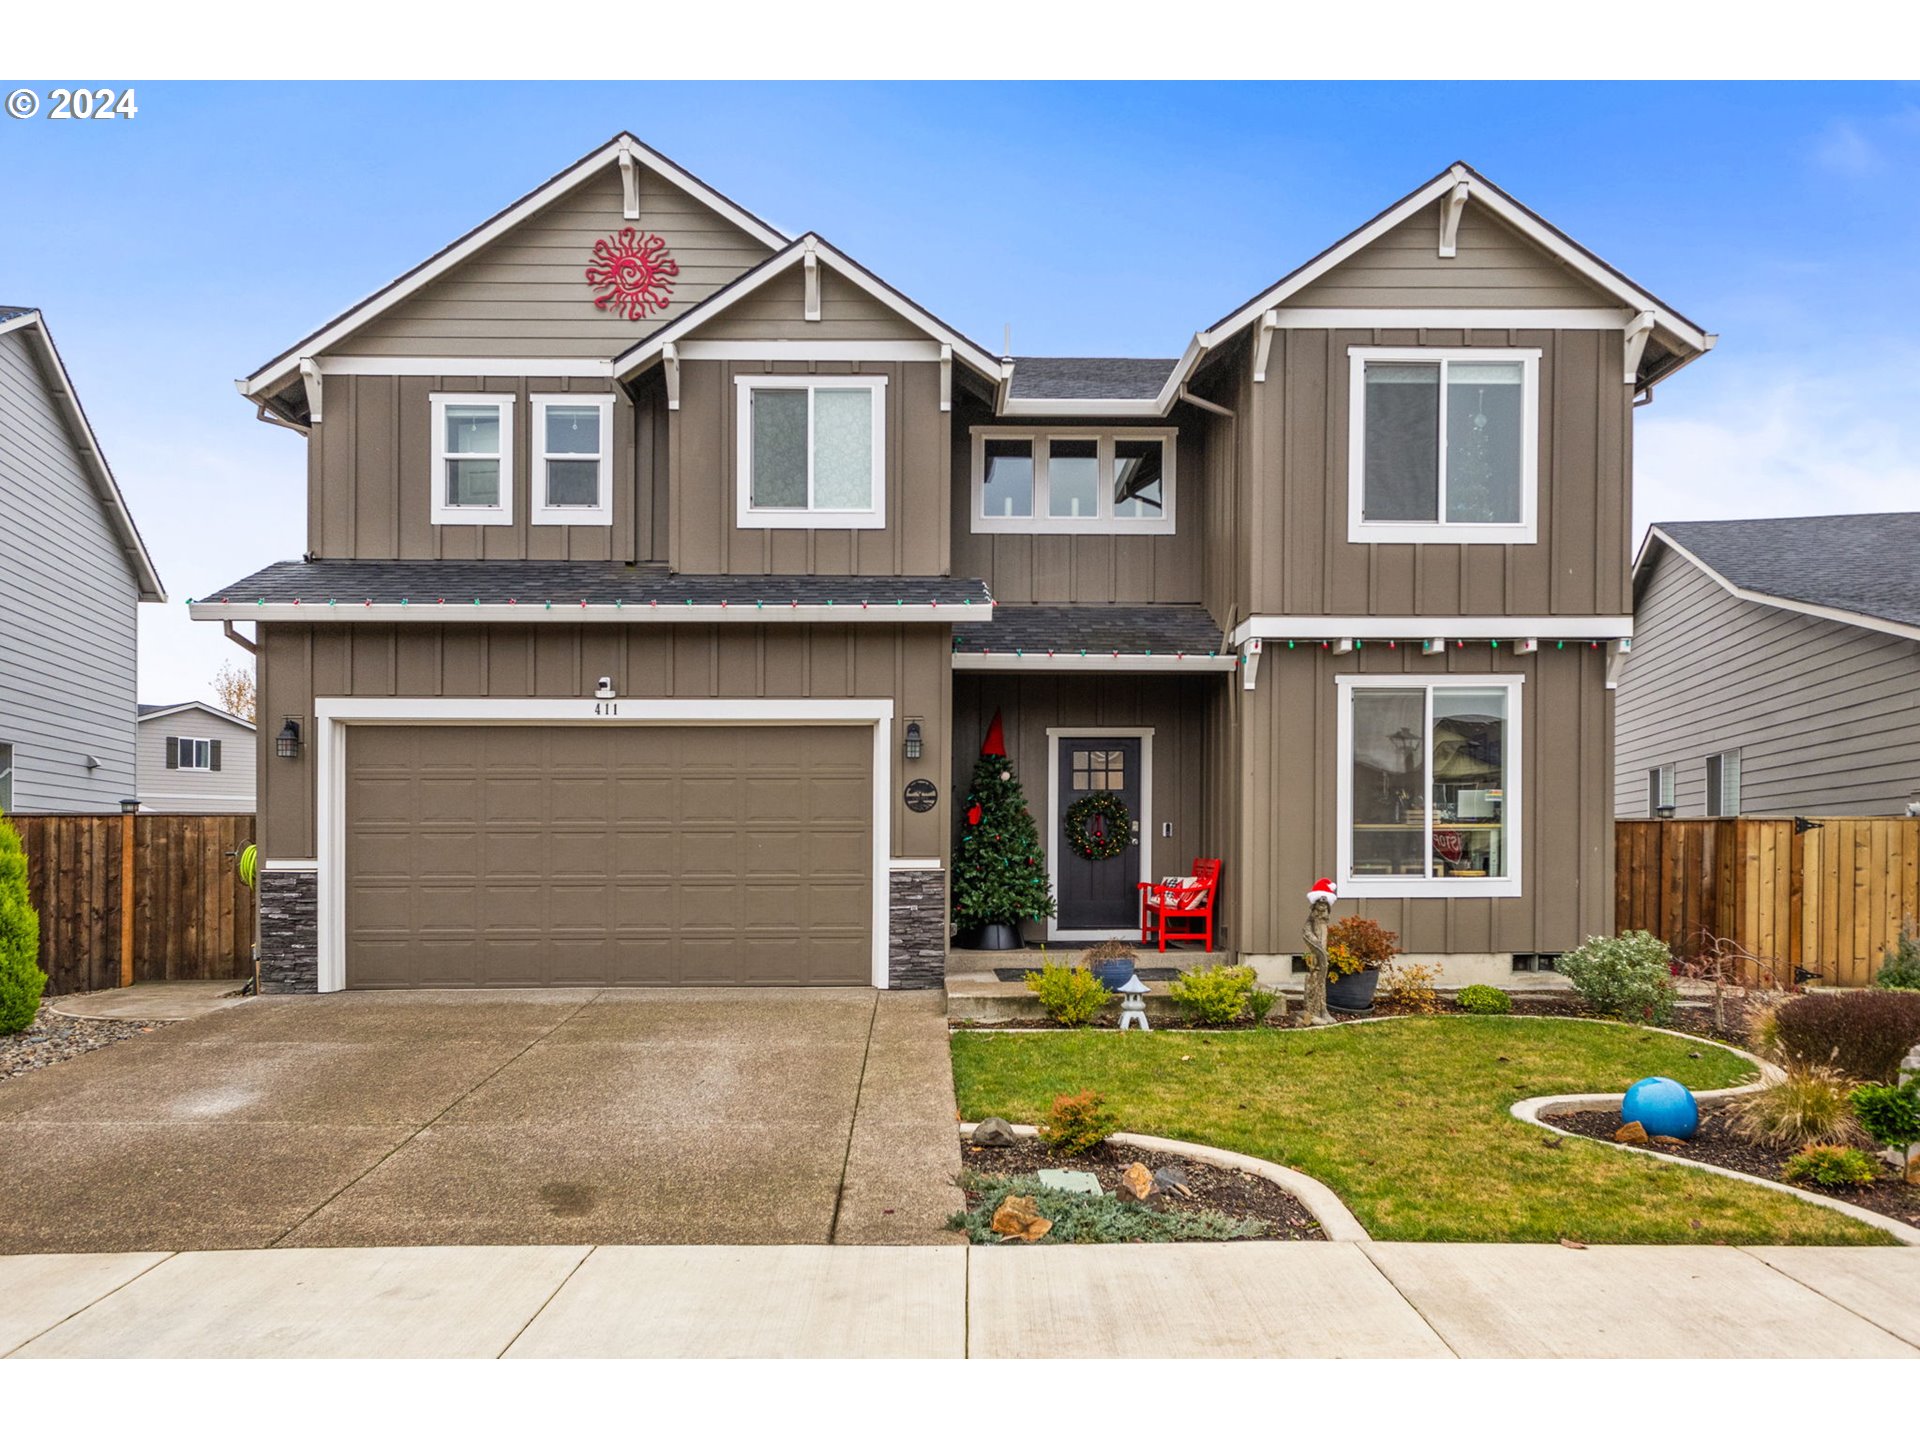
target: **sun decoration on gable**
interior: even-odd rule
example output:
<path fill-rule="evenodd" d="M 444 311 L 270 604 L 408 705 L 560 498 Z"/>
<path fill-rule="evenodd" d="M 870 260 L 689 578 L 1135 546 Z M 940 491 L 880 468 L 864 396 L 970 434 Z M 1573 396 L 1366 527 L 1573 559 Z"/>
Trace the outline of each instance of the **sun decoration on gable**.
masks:
<path fill-rule="evenodd" d="M 668 308 L 679 267 L 669 254 L 664 238 L 629 227 L 594 243 L 593 260 L 585 270 L 585 279 L 600 293 L 594 302 L 597 308 L 623 314 L 630 320 L 638 321 Z"/>

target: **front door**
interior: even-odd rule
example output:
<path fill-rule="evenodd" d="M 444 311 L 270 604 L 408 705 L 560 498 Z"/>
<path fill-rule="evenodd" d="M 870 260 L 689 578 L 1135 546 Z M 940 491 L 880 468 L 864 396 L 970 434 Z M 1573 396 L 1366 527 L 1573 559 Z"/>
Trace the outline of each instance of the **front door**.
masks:
<path fill-rule="evenodd" d="M 1138 926 L 1138 883 L 1141 879 L 1142 738 L 1094 735 L 1056 737 L 1058 787 L 1053 810 L 1053 833 L 1048 846 L 1056 856 L 1057 906 L 1056 929 L 1063 932 L 1086 931 L 1125 933 Z M 1065 829 L 1067 814 L 1075 802 L 1097 792 L 1108 792 L 1120 798 L 1133 822 L 1125 847 L 1118 855 L 1103 859 L 1086 859 L 1069 843 Z"/>

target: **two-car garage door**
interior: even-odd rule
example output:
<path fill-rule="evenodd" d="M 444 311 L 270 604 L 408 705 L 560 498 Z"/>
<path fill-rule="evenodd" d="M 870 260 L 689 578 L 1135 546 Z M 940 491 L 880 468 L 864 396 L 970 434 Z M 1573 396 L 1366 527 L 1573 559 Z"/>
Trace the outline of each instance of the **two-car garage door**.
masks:
<path fill-rule="evenodd" d="M 353 725 L 345 741 L 345 980 L 350 988 L 584 985 L 854 985 L 871 983 L 873 730 L 859 726 L 501 725 Z"/>

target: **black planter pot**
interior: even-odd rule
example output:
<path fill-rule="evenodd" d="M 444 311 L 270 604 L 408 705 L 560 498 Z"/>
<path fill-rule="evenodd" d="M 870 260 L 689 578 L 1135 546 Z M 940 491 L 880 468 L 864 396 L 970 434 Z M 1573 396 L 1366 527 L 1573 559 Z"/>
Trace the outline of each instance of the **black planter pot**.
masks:
<path fill-rule="evenodd" d="M 1352 1013 L 1363 1013 L 1372 1009 L 1380 976 L 1378 969 L 1369 969 L 1331 979 L 1328 984 L 1327 1001 L 1330 1008 Z"/>
<path fill-rule="evenodd" d="M 966 948 L 993 951 L 1013 950 L 1021 948 L 1020 934 L 1016 926 L 1003 923 L 989 923 L 975 932 Z"/>

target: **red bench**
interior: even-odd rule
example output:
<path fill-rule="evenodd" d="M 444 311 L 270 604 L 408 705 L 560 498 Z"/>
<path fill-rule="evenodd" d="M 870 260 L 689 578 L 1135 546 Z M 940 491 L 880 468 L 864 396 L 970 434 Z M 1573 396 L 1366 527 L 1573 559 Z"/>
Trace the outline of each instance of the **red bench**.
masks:
<path fill-rule="evenodd" d="M 1141 946 L 1156 943 L 1163 953 L 1169 941 L 1198 940 L 1208 952 L 1214 948 L 1214 919 L 1222 860 L 1206 858 L 1195 860 L 1190 884 L 1138 883 L 1141 901 Z"/>

